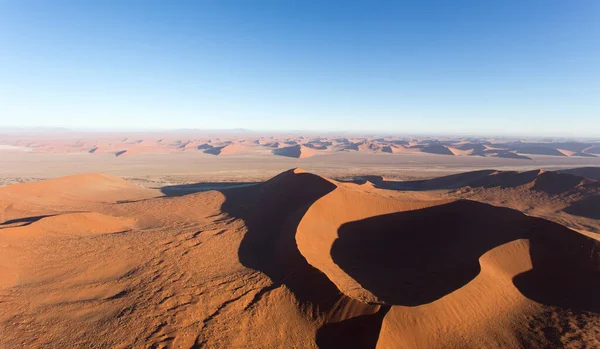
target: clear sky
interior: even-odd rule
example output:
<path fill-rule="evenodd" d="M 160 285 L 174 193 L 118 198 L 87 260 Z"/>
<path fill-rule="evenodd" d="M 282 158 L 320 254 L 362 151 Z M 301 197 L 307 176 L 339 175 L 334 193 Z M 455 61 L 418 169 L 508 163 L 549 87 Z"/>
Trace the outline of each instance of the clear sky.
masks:
<path fill-rule="evenodd" d="M 169 128 L 360 131 L 397 133 L 528 134 L 533 135 L 600 136 L 600 0 L 410 1 L 313 1 L 309 0 L 233 1 L 101 0 L 97 1 L 5 0 L 0 2 L 0 126 L 57 126 L 79 128 L 130 129 Z"/>

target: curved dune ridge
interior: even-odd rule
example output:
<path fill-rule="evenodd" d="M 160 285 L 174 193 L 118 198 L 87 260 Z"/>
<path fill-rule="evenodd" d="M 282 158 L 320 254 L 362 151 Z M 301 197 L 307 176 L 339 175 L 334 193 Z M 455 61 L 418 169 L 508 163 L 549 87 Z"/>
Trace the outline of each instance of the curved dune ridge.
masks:
<path fill-rule="evenodd" d="M 600 345 L 598 329 L 600 325 L 600 242 L 552 221 L 525 215 L 518 210 L 446 196 L 424 190 L 441 186 L 461 187 L 468 183 L 493 183 L 495 189 L 525 182 L 549 195 L 561 195 L 566 190 L 594 184 L 575 176 L 543 172 L 504 175 L 492 170 L 446 177 L 427 184 L 419 181 L 420 191 L 396 191 L 376 188 L 384 179 L 365 185 L 341 183 L 294 168 L 263 183 L 167 198 L 112 176 L 96 175 L 76 176 L 2 188 L 0 192 L 20 205 L 21 217 L 0 222 L 0 326 L 3 330 L 0 346 L 111 347 L 193 347 L 416 348 L 594 347 Z M 55 200 L 54 214 L 37 216 L 38 207 L 23 199 L 41 193 L 39 200 Z M 81 203 L 86 212 L 73 212 L 71 203 L 59 208 L 57 197 Z M 140 200 L 119 199 L 119 193 L 126 197 L 137 194 Z M 3 217 L 12 209 L 12 203 L 3 207 Z"/>

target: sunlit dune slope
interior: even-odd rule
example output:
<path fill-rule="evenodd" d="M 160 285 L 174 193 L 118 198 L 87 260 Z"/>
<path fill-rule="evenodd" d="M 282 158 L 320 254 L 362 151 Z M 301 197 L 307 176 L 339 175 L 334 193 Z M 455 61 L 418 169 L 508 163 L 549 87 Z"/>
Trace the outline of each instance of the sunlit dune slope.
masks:
<path fill-rule="evenodd" d="M 66 211 L 78 211 L 87 210 L 87 206 L 94 206 L 123 201 L 134 201 L 162 195 L 158 191 L 142 188 L 121 178 L 106 174 L 83 174 L 46 180 L 41 182 L 34 182 L 11 185 L 0 188 L 0 222 L 4 222 L 28 217 L 49 215 Z"/>

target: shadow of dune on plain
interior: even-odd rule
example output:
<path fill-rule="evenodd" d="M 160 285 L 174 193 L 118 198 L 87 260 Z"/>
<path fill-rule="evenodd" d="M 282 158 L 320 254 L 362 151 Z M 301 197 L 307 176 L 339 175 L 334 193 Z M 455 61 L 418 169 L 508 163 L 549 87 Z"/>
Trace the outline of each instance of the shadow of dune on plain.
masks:
<path fill-rule="evenodd" d="M 273 285 L 259 292 L 249 307 L 258 302 L 267 292 L 282 286 L 287 287 L 295 296 L 302 312 L 323 326 L 318 332 L 316 340 L 320 348 L 338 348 L 341 341 L 347 340 L 354 343 L 350 348 L 374 348 L 381 325 L 384 315 L 370 316 L 386 310 L 376 305 L 365 304 L 344 295 L 326 275 L 309 264 L 297 248 L 295 236 L 298 225 L 304 214 L 312 203 L 335 189 L 335 185 L 324 179 L 308 173 L 296 173 L 291 170 L 279 175 L 264 183 L 253 186 L 221 190 L 226 199 L 221 209 L 230 216 L 243 219 L 247 228 L 238 251 L 240 262 L 245 266 L 265 273 L 272 281 Z M 358 321 L 362 324 L 358 329 L 354 323 Z M 365 341 L 371 344 L 364 345 Z"/>
<path fill-rule="evenodd" d="M 221 190 L 225 189 L 242 187 L 247 186 L 259 184 L 261 182 L 200 182 L 202 183 L 184 184 L 165 186 L 158 189 L 166 196 L 170 197 L 177 196 L 181 196 L 201 192 L 213 190 Z"/>
<path fill-rule="evenodd" d="M 523 294 L 535 301 L 567 307 L 597 309 L 597 302 L 592 298 L 588 288 L 597 291 L 600 260 L 597 241 L 586 237 L 558 224 L 541 219 L 526 216 L 518 211 L 465 200 L 418 210 L 382 215 L 344 224 L 338 230 L 339 237 L 331 246 L 331 255 L 335 263 L 354 279 L 386 304 L 393 305 L 416 306 L 432 302 L 464 286 L 480 273 L 479 259 L 485 252 L 516 239 L 529 238 L 534 269 L 522 276 L 515 278 L 515 284 Z M 577 287 L 566 293 L 580 299 L 560 299 L 561 291 L 554 298 L 551 288 L 569 288 L 568 283 L 574 280 L 578 282 Z"/>

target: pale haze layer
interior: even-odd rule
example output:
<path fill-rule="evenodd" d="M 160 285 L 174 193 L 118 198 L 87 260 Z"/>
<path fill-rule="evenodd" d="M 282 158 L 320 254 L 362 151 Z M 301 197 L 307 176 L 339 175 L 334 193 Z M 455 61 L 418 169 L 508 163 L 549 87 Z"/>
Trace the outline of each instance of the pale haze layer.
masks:
<path fill-rule="evenodd" d="M 406 133 L 507 134 L 573 136 L 600 136 L 600 20 L 600 2 L 592 0 L 572 1 L 421 1 L 409 4 L 403 2 L 229 1 L 174 2 L 156 1 L 11 1 L 0 5 L 0 127 L 54 126 L 91 129 L 172 129 L 176 128 L 331 131 Z"/>

